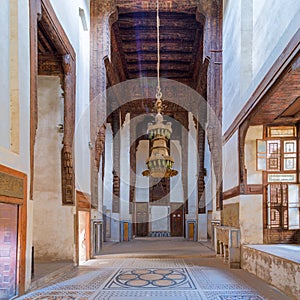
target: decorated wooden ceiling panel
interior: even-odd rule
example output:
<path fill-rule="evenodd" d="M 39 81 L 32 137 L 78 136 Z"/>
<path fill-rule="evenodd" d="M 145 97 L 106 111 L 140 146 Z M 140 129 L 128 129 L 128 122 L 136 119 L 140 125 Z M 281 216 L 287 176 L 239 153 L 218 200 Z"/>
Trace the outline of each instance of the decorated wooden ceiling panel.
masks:
<path fill-rule="evenodd" d="M 202 55 L 203 26 L 197 21 L 195 14 L 191 14 L 179 12 L 172 12 L 162 11 L 160 14 L 160 63 L 161 61 L 160 73 L 161 77 L 177 80 L 183 82 L 192 82 L 194 73 L 197 66 L 197 60 L 201 59 Z M 118 20 L 113 26 L 114 34 L 116 38 L 118 50 L 123 58 L 123 66 L 127 79 L 131 79 L 143 77 L 157 77 L 157 40 L 156 13 L 154 9 L 153 11 L 144 11 L 120 13 Z"/>

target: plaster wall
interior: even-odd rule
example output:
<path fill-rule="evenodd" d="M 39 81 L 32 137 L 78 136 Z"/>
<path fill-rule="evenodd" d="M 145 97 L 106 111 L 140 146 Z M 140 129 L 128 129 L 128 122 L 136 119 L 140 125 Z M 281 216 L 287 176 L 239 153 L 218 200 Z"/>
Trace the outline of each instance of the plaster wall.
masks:
<path fill-rule="evenodd" d="M 300 26 L 300 20 L 299 16 L 300 12 L 300 1 L 288 0 L 283 1 L 277 0 L 276 1 L 270 0 L 260 1 L 262 0 L 253 0 L 253 39 L 256 43 L 253 43 L 253 68 L 254 76 L 258 75 L 261 79 L 281 53 Z"/>
<path fill-rule="evenodd" d="M 149 177 L 143 176 L 142 173 L 146 168 L 146 166 L 145 162 L 149 155 L 149 141 L 147 140 L 141 140 L 137 148 L 136 155 L 136 171 L 135 198 L 135 202 L 149 202 Z"/>
<path fill-rule="evenodd" d="M 170 210 L 169 206 L 151 206 L 151 212 L 150 216 L 151 220 L 150 227 L 151 227 L 151 231 L 170 231 L 169 220 L 169 216 Z"/>
<path fill-rule="evenodd" d="M 182 166 L 182 149 L 180 143 L 180 141 L 176 140 L 171 140 L 170 145 L 170 153 L 171 155 L 174 159 L 174 167 L 178 172 L 178 173 L 175 177 L 171 177 L 170 180 L 170 202 L 176 202 L 183 203 L 184 201 L 184 195 L 182 181 L 182 174 L 181 170 Z"/>
<path fill-rule="evenodd" d="M 62 206 L 61 179 L 61 154 L 63 134 L 58 132 L 56 125 L 61 119 L 63 113 L 61 103 L 61 90 L 59 77 L 49 76 L 38 76 L 38 121 L 39 119 L 35 148 L 35 172 L 33 197 L 34 201 L 33 214 L 33 244 L 35 251 L 35 256 L 36 260 L 48 261 L 65 260 L 73 260 L 74 250 L 74 206 Z"/>
<path fill-rule="evenodd" d="M 198 231 L 197 238 L 198 236 L 198 241 L 207 241 L 208 231 L 208 225 L 207 218 L 207 214 L 199 214 L 198 217 Z"/>
<path fill-rule="evenodd" d="M 130 217 L 129 212 L 129 205 L 130 183 L 130 115 L 131 114 L 127 113 L 125 118 L 125 122 L 120 130 L 120 204 L 121 220 L 129 220 Z"/>
<path fill-rule="evenodd" d="M 106 209 L 111 211 L 112 210 L 113 188 L 113 163 L 112 165 L 113 159 L 113 135 L 111 125 L 107 123 L 106 125 L 105 146 L 105 165 L 104 172 L 103 193 L 103 204 L 106 208 Z"/>
<path fill-rule="evenodd" d="M 111 216 L 111 236 L 110 241 L 117 242 L 121 241 L 120 230 L 120 214 L 116 213 L 112 213 Z"/>
<path fill-rule="evenodd" d="M 79 42 L 76 45 L 76 68 L 77 72 L 76 77 L 76 114 L 75 139 L 74 137 L 75 145 L 75 155 L 76 189 L 83 192 L 90 194 L 91 183 L 90 174 L 90 160 L 89 141 L 93 147 L 96 141 L 90 141 L 90 87 L 89 83 L 90 73 L 89 75 L 90 69 L 89 63 L 90 57 L 90 35 L 89 26 L 90 22 L 88 1 L 77 1 L 78 5 L 84 10 L 86 23 L 88 28 L 85 30 L 78 12 L 79 8 L 73 4 L 77 9 L 77 13 L 76 20 L 79 22 L 74 22 L 77 27 L 77 34 Z M 63 4 L 60 0 L 60 6 L 64 4 L 69 1 L 64 1 Z M 70 14 L 66 14 L 65 18 Z"/>
<path fill-rule="evenodd" d="M 0 147 L 5 147 L 3 148 L 9 149 L 10 145 L 10 97 L 10 85 L 9 87 L 10 79 L 9 81 L 10 73 L 9 66 L 10 54 L 9 52 L 10 50 L 10 1 L 9 0 L 3 0 L 1 4 L 2 7 L 0 11 L 0 35 L 1 39 L 0 50 L 1 55 L 0 58 L 0 91 L 1 89 L 0 106 L 1 107 L 0 114 L 1 125 L 0 136 Z"/>
<path fill-rule="evenodd" d="M 1 108 L 0 117 L 1 121 L 0 132 L 0 163 L 13 169 L 29 174 L 29 143 L 30 139 L 29 135 L 30 105 L 30 79 L 28 74 L 30 70 L 29 51 L 29 5 L 28 0 L 10 0 L 12 1 L 5 0 L 1 5 L 0 31 L 1 41 L 0 49 L 1 54 L 0 61 L 0 85 L 1 91 L 0 102 Z"/>
<path fill-rule="evenodd" d="M 246 135 L 245 142 L 245 164 L 247 171 L 247 183 L 250 184 L 262 184 L 262 172 L 260 171 L 256 171 L 256 141 L 257 139 L 261 139 L 263 136 L 263 126 L 251 126 L 248 130 Z"/>
<path fill-rule="evenodd" d="M 239 219 L 241 235 L 241 244 L 263 244 L 263 200 L 262 195 L 241 195 L 239 203 Z"/>
<path fill-rule="evenodd" d="M 235 133 L 231 138 L 223 147 L 223 191 L 226 191 L 230 189 L 239 185 L 239 178 L 238 180 L 239 172 L 239 164 L 238 143 L 238 132 L 235 132 Z"/>
<path fill-rule="evenodd" d="M 82 8 L 84 10 L 87 22 L 89 28 L 89 17 L 90 13 L 89 9 L 90 1 L 88 0 L 65 1 L 57 0 L 50 0 L 52 6 L 69 39 L 76 51 L 81 47 L 79 46 L 81 42 L 80 37 L 78 34 L 78 25 L 81 20 L 79 13 L 79 8 Z"/>
<path fill-rule="evenodd" d="M 240 68 L 241 46 L 241 0 L 228 0 L 224 8 L 223 19 L 223 67 L 222 98 L 224 102 L 223 109 L 223 120 L 224 132 L 231 123 L 242 107 L 243 104 L 240 100 L 240 82 L 241 72 Z"/>

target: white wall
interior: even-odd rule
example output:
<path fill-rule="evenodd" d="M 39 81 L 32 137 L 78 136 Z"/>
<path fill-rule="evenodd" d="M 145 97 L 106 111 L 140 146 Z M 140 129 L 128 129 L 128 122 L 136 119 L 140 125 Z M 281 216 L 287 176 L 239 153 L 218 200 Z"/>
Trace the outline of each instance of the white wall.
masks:
<path fill-rule="evenodd" d="M 263 126 L 251 126 L 248 130 L 246 135 L 245 142 L 245 164 L 247 171 L 247 183 L 250 184 L 261 184 L 262 182 L 262 171 L 257 171 L 256 168 L 256 141 L 257 139 L 261 139 L 263 136 Z"/>
<path fill-rule="evenodd" d="M 182 148 L 180 144 L 180 141 L 176 140 L 171 140 L 170 143 L 170 154 L 174 159 L 174 165 L 173 169 L 177 170 L 178 174 L 175 176 L 170 178 L 170 202 L 176 202 L 183 203 L 184 201 L 184 196 L 182 180 Z"/>
<path fill-rule="evenodd" d="M 238 144 L 238 133 L 236 132 L 231 138 L 223 147 L 223 191 L 229 190 L 230 189 L 239 185 L 239 165 Z"/>
<path fill-rule="evenodd" d="M 205 185 L 205 200 L 207 211 L 212 209 L 213 198 L 212 193 L 212 183 L 211 164 L 211 155 L 207 138 L 205 138 L 205 144 L 204 163 L 204 167 L 206 170 L 206 176 L 204 177 Z"/>
<path fill-rule="evenodd" d="M 13 0 L 9 1 L 5 0 L 1 5 L 0 31 L 1 41 L 0 49 L 1 54 L 0 61 L 0 86 L 1 90 L 0 101 L 1 108 L 0 117 L 0 164 L 7 166 L 25 173 L 29 175 L 29 143 L 30 139 L 29 135 L 30 105 L 30 80 L 29 73 L 30 69 L 29 50 L 29 5 L 28 0 Z M 10 144 L 13 140 L 11 129 L 12 121 L 14 124 L 13 135 L 17 150 L 12 148 Z M 13 119 L 11 116 L 12 109 L 17 112 Z M 12 96 L 14 100 L 14 104 L 10 108 Z"/>
<path fill-rule="evenodd" d="M 259 0 L 253 0 L 253 37 L 254 41 L 253 46 L 253 65 L 254 75 L 257 75 L 261 78 L 274 62 L 283 50 L 289 41 L 300 27 L 300 1 L 290 0 L 280 1 L 282 0 L 267 0 L 263 1 Z"/>
<path fill-rule="evenodd" d="M 90 57 L 90 36 L 89 25 L 90 21 L 89 14 L 89 7 L 86 2 L 82 0 L 78 0 L 74 13 L 77 11 L 77 15 L 74 16 L 73 21 L 74 25 L 77 25 L 77 35 L 78 41 L 74 44 L 76 53 L 76 60 L 77 64 L 76 68 L 77 72 L 76 77 L 76 116 L 75 139 L 75 161 L 76 183 L 76 189 L 83 192 L 90 194 L 90 189 L 91 185 L 90 180 L 90 153 L 88 145 L 89 141 L 93 147 L 96 141 L 90 141 L 90 138 L 90 97 L 89 99 L 90 89 L 89 81 L 90 75 L 89 63 Z M 84 9 L 86 21 L 88 26 L 88 30 L 84 30 L 82 22 L 79 13 L 79 6 Z M 69 1 L 64 1 L 63 4 L 60 0 L 60 6 L 61 6 Z"/>
<path fill-rule="evenodd" d="M 141 140 L 138 145 L 136 153 L 136 173 L 135 194 L 135 202 L 149 202 L 149 177 L 141 175 L 143 171 L 146 170 L 147 166 L 145 162 L 146 160 L 149 156 L 149 141 L 147 140 Z"/>
<path fill-rule="evenodd" d="M 241 109 L 243 104 L 240 100 L 240 67 L 241 45 L 241 0 L 228 0 L 227 2 L 226 9 L 223 16 L 223 69 L 222 98 L 224 102 L 223 109 L 223 132 L 227 128 Z"/>
<path fill-rule="evenodd" d="M 58 132 L 56 125 L 61 119 L 63 113 L 61 103 L 61 93 L 60 78 L 52 76 L 38 76 L 38 126 L 35 147 L 35 172 L 33 198 L 34 202 L 33 213 L 33 244 L 35 251 L 35 256 L 36 260 L 73 260 L 74 250 L 74 206 L 62 206 L 61 175 L 61 154 L 63 134 Z"/>
<path fill-rule="evenodd" d="M 263 243 L 263 202 L 262 195 L 244 195 L 240 196 L 239 207 L 239 213 L 241 237 L 241 244 L 259 244 Z"/>
<path fill-rule="evenodd" d="M 80 21 L 79 12 L 79 8 L 84 9 L 86 17 L 88 18 L 87 21 L 89 20 L 89 0 L 62 1 L 60 0 L 50 0 L 52 6 L 69 39 L 75 50 L 79 49 L 81 41 L 80 42 L 80 37 L 78 34 L 78 22 Z"/>
<path fill-rule="evenodd" d="M 113 135 L 111 125 L 107 123 L 106 125 L 105 146 L 105 166 L 104 173 L 103 194 L 103 204 L 107 209 L 111 211 L 112 210 L 113 188 L 113 162 Z"/>
<path fill-rule="evenodd" d="M 10 43 L 9 45 L 10 37 L 10 28 L 9 24 L 10 18 L 10 5 L 9 0 L 4 0 L 1 2 L 0 19 L 0 35 L 1 39 L 0 48 L 0 88 L 1 92 L 0 101 L 0 108 L 1 106 L 0 115 L 1 124 L 0 137 L 0 146 L 4 147 L 9 149 L 10 141 L 10 134 L 9 130 L 10 126 L 10 89 L 9 82 L 10 84 L 9 76 L 10 72 L 9 68 L 10 52 Z"/>

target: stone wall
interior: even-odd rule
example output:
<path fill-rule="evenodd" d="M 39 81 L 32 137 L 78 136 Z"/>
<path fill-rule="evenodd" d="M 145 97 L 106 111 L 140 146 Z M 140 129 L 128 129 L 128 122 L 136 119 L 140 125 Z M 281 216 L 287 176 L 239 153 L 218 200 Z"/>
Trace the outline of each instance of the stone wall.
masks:
<path fill-rule="evenodd" d="M 242 246 L 241 253 L 242 257 L 242 261 L 241 265 L 242 269 L 246 270 L 251 273 L 257 276 L 263 280 L 281 290 L 286 294 L 290 296 L 295 297 L 295 299 L 299 299 L 300 295 L 300 280 L 299 263 L 294 262 L 280 257 L 263 252 L 247 246 Z"/>

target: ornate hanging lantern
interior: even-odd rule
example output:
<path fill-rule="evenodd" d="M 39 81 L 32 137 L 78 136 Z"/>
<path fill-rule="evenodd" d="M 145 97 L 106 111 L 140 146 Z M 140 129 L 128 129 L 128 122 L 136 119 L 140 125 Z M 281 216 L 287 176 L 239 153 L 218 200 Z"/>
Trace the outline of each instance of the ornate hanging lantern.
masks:
<path fill-rule="evenodd" d="M 160 84 L 160 54 L 159 25 L 159 0 L 157 0 L 157 54 L 158 58 L 157 67 L 157 88 L 155 108 L 157 112 L 155 119 L 155 123 L 149 123 L 147 133 L 148 131 L 148 136 L 151 143 L 151 153 L 150 157 L 146 160 L 146 164 L 149 169 L 142 172 L 143 176 L 151 176 L 156 178 L 171 177 L 177 175 L 178 171 L 172 169 L 174 163 L 174 159 L 169 155 L 169 150 L 167 144 L 171 136 L 172 131 L 170 122 L 164 123 L 163 117 L 161 113 L 162 109 L 162 96 Z"/>

